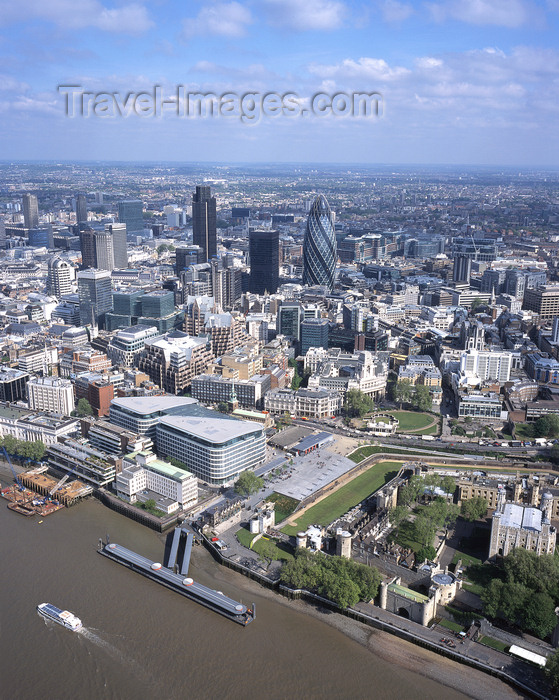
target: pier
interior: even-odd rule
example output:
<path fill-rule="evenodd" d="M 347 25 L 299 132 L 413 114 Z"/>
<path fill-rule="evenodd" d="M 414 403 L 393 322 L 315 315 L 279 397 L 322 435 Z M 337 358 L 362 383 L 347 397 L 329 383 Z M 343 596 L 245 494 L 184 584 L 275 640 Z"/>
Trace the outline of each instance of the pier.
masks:
<path fill-rule="evenodd" d="M 184 572 L 188 572 L 191 551 L 194 535 L 181 528 L 175 528 L 168 564 L 174 568 L 180 568 L 181 574 L 177 573 L 170 568 L 136 553 L 116 543 L 104 543 L 100 539 L 100 547 L 98 551 L 101 555 L 105 556 L 206 607 L 244 626 L 255 620 L 255 607 L 253 603 L 251 608 L 226 596 L 220 591 L 214 590 L 195 582 L 192 578 L 186 577 Z M 184 540 L 184 551 L 181 558 L 179 554 L 179 546 Z"/>

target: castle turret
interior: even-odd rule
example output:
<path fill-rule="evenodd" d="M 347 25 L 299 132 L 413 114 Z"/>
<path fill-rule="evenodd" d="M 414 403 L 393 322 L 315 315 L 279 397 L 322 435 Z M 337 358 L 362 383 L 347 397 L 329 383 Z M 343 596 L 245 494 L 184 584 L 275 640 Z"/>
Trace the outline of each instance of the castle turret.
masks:
<path fill-rule="evenodd" d="M 540 508 L 543 514 L 543 519 L 548 522 L 552 521 L 551 520 L 553 507 L 553 495 L 549 492 L 545 492 L 542 497 Z"/>

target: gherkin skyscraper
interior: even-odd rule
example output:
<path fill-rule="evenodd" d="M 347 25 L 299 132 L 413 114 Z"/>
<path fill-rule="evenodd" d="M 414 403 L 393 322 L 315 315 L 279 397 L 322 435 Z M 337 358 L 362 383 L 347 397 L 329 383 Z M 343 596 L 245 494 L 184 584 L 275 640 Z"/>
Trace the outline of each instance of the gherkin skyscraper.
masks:
<path fill-rule="evenodd" d="M 322 195 L 318 195 L 314 201 L 308 216 L 304 241 L 303 260 L 303 285 L 325 285 L 331 290 L 333 286 L 335 277 L 337 250 L 332 214 L 326 198 Z"/>

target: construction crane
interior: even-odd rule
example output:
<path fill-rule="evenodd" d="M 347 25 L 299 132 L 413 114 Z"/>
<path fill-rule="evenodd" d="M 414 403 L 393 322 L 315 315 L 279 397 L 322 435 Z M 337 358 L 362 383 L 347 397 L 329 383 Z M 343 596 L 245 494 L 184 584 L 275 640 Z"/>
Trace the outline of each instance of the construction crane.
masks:
<path fill-rule="evenodd" d="M 52 497 L 55 492 L 64 485 L 79 465 L 76 462 L 76 465 L 60 479 L 60 480 L 49 492 L 49 497 L 53 498 Z"/>
<path fill-rule="evenodd" d="M 24 491 L 24 487 L 16 473 L 13 466 L 10 458 L 5 447 L 3 445 L 1 449 L 10 467 L 16 483 L 20 491 Z"/>

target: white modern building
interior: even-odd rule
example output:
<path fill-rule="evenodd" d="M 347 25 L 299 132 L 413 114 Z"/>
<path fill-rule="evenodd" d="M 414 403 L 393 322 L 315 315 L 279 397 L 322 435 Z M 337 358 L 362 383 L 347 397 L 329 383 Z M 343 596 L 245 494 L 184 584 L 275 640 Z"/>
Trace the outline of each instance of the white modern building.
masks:
<path fill-rule="evenodd" d="M 222 484 L 234 479 L 243 471 L 254 468 L 263 463 L 266 457 L 266 443 L 263 428 L 253 422 L 224 418 L 167 415 L 161 417 L 156 428 L 156 442 L 159 455 L 178 459 L 185 464 L 191 472 L 204 481 L 213 484 Z"/>
<path fill-rule="evenodd" d="M 512 353 L 509 351 L 482 351 L 471 349 L 461 354 L 460 363 L 460 371 L 467 376 L 472 376 L 479 377 L 482 381 L 493 380 L 500 382 L 505 382 L 509 381 L 512 364 Z"/>
<path fill-rule="evenodd" d="M 58 352 L 56 348 L 49 348 L 45 348 L 29 352 L 18 357 L 18 369 L 28 372 L 31 374 L 40 373 L 46 374 L 50 368 L 58 363 Z"/>
<path fill-rule="evenodd" d="M 117 474 L 115 486 L 118 496 L 133 503 L 141 499 L 142 493 L 146 491 L 162 496 L 169 501 L 167 511 L 172 512 L 179 509 L 186 509 L 196 504 L 198 499 L 198 491 L 197 478 L 189 472 L 158 459 L 154 453 L 144 451 L 126 456 L 123 462 L 123 468 L 121 473 Z"/>
<path fill-rule="evenodd" d="M 198 404 L 197 400 L 191 398 L 172 396 L 153 396 L 121 398 L 113 399 L 110 406 L 110 422 L 137 434 L 146 435 L 155 440 L 155 430 L 160 418 L 164 415 L 183 412 L 194 405 Z"/>
<path fill-rule="evenodd" d="M 57 377 L 47 377 L 37 377 L 30 380 L 27 385 L 27 389 L 29 408 L 33 410 L 50 412 L 69 416 L 75 407 L 75 401 L 72 383 L 70 380 Z"/>
<path fill-rule="evenodd" d="M 134 366 L 135 360 L 142 352 L 145 347 L 146 340 L 156 337 L 160 334 L 155 326 L 148 326 L 139 324 L 135 326 L 118 331 L 111 340 L 107 348 L 107 356 L 112 360 L 114 364 L 130 367 Z"/>

